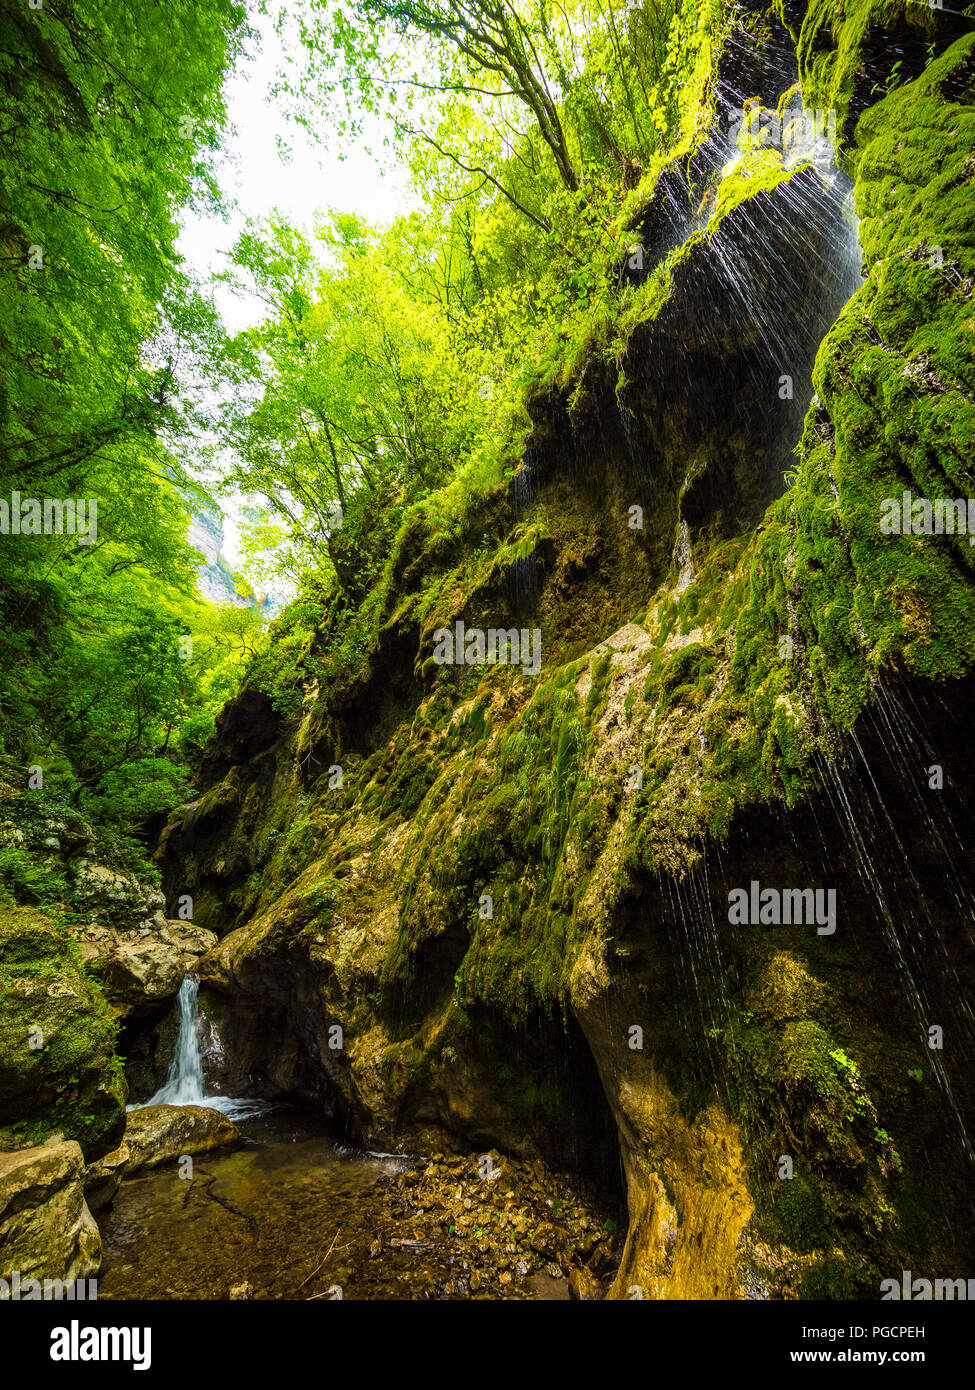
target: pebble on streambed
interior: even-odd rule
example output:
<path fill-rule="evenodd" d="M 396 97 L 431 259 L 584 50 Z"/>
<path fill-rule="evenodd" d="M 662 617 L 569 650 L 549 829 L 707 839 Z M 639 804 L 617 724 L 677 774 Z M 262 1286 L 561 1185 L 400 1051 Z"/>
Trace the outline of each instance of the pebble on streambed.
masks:
<path fill-rule="evenodd" d="M 369 1254 L 380 1259 L 386 1248 L 423 1251 L 429 1268 L 432 1251 L 449 1261 L 450 1275 L 425 1296 L 439 1298 L 511 1299 L 565 1297 L 596 1299 L 603 1297 L 619 1262 L 621 1244 L 615 1220 L 601 1206 L 593 1191 L 583 1181 L 553 1174 L 540 1163 L 514 1160 L 495 1152 L 456 1159 L 439 1155 L 387 1179 L 386 1209 L 404 1234 L 374 1241 Z"/>

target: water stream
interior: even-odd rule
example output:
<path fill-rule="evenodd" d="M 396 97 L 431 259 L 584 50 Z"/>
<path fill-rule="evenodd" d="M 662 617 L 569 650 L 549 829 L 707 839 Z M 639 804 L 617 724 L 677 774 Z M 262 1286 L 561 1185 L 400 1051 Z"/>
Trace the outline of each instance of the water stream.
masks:
<path fill-rule="evenodd" d="M 286 1106 L 239 1119 L 243 1143 L 195 1157 L 189 1178 L 172 1164 L 128 1179 L 100 1220 L 105 1256 L 98 1296 L 109 1299 L 227 1299 L 233 1289 L 249 1285 L 255 1298 L 291 1299 L 334 1298 L 336 1285 L 350 1298 L 413 1298 L 436 1282 L 439 1271 L 410 1250 L 400 1252 L 385 1243 L 381 1261 L 370 1255 L 378 1234 L 391 1225 L 387 1209 L 388 1182 L 409 1160 L 369 1155 L 344 1148 L 325 1122 Z"/>
<path fill-rule="evenodd" d="M 201 1105 L 218 1110 L 232 1120 L 236 1121 L 266 1113 L 273 1105 L 269 1102 L 205 1094 L 200 1036 L 201 1024 L 198 1001 L 199 979 L 189 973 L 184 979 L 177 997 L 179 1020 L 177 1038 L 166 1081 L 148 1100 L 127 1108 L 133 1110 L 155 1105 Z"/>
<path fill-rule="evenodd" d="M 240 1126 L 243 1143 L 196 1157 L 188 1171 L 169 1166 L 141 1174 L 125 1182 L 101 1223 L 106 1259 L 98 1289 L 101 1298 L 228 1298 L 232 1288 L 260 1298 L 334 1298 L 352 1280 L 357 1298 L 410 1298 L 414 1284 L 435 1285 L 438 1273 L 411 1253 L 388 1251 L 378 1265 L 371 1257 L 376 1235 L 385 1226 L 388 1179 L 409 1165 L 409 1158 L 358 1152 L 343 1145 L 326 1121 L 278 1103 L 205 1094 L 198 977 L 187 974 L 177 996 L 178 1030 L 166 1080 L 150 1099 L 128 1109 L 157 1105 L 200 1105 L 218 1110 Z"/>
<path fill-rule="evenodd" d="M 486 1181 L 477 1156 L 411 1155 L 373 1152 L 351 1147 L 338 1122 L 283 1102 L 260 1102 L 206 1095 L 197 978 L 186 978 L 177 999 L 179 1025 L 167 1079 L 146 1105 L 206 1105 L 234 1118 L 240 1133 L 238 1142 L 127 1177 L 99 1219 L 104 1255 L 98 1296 L 108 1299 L 318 1299 L 391 1300 L 492 1298 L 526 1300 L 568 1298 L 568 1269 L 593 1258 L 607 1287 L 618 1262 L 620 1247 L 612 1244 L 622 1216 L 618 1205 L 582 1180 L 544 1170 L 540 1164 L 497 1158 L 504 1181 Z"/>

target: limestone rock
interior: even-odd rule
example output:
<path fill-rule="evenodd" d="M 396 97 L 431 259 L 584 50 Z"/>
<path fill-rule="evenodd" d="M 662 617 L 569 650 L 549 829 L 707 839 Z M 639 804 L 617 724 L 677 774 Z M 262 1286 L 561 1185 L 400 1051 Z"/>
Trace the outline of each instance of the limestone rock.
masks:
<path fill-rule="evenodd" d="M 119 1187 L 130 1157 L 129 1145 L 124 1141 L 119 1147 L 95 1162 L 87 1166 L 84 1173 L 84 1188 L 86 1201 L 91 1210 L 99 1210 L 111 1203 Z"/>
<path fill-rule="evenodd" d="M 971 175 L 975 166 L 974 35 L 931 60 L 917 31 L 899 83 L 868 111 L 879 7 L 869 4 L 843 20 L 842 55 L 824 31 L 796 55 L 783 29 L 764 57 L 739 43 L 725 90 L 775 104 L 799 62 L 804 102 L 838 112 L 850 149 L 859 237 L 840 180 L 762 149 L 747 150 L 698 202 L 708 232 L 686 237 L 690 160 L 662 172 L 639 233 L 647 258 L 676 252 L 628 331 L 625 358 L 539 383 L 525 401 L 532 431 L 507 502 L 475 529 L 485 562 L 420 518 L 398 537 L 358 675 L 334 682 L 291 735 L 259 695 L 246 690 L 222 714 L 201 771 L 199 800 L 172 821 L 156 857 L 171 889 L 191 893 L 222 936 L 199 975 L 226 1003 L 225 1047 L 241 1080 L 273 1095 L 336 1096 L 371 1144 L 502 1146 L 625 1177 L 628 1239 L 609 1298 L 725 1299 L 745 1286 L 813 1297 L 876 1297 L 880 1278 L 912 1257 L 963 1269 L 973 1248 L 961 1205 L 971 1177 L 959 1145 L 932 1138 L 973 1128 L 970 1079 L 960 1049 L 926 1057 L 913 1000 L 970 995 L 972 955 L 957 908 L 968 867 L 960 860 L 947 890 L 941 851 L 918 827 L 906 708 L 938 710 L 939 741 L 967 744 L 975 657 L 970 537 L 881 537 L 881 506 L 903 491 L 966 493 L 973 422 Z M 432 609 L 515 626 L 530 609 L 545 626 L 545 676 L 528 688 L 498 672 L 451 687 L 428 652 Z M 824 865 L 849 907 L 851 930 L 839 952 L 796 929 L 788 939 L 729 929 L 727 889 L 746 882 L 818 883 Z M 565 1246 L 552 1209 L 526 1242 L 559 1279 Z M 786 1184 L 773 1177 L 784 1136 L 815 1165 Z M 324 774 L 339 750 L 356 762 L 356 780 L 337 798 Z M 637 478 L 653 479 L 652 498 L 635 534 L 624 523 Z M 473 905 L 484 884 L 504 885 L 506 908 L 474 919 Z M 724 129 L 694 168 L 724 167 Z M 913 883 L 918 908 L 872 902 Z M 742 1268 L 759 1246 L 776 1252 L 744 1286 Z M 462 1193 L 454 1233 L 478 1232 Z M 794 480 L 784 494 L 783 464 L 800 446 Z M 906 999 L 899 978 L 908 959 L 918 981 Z M 320 631 L 341 629 L 338 609 L 326 609 Z M 567 1025 L 556 1040 L 544 1021 L 561 1011 Z M 971 778 L 957 779 L 968 824 Z M 943 988 L 946 961 L 963 988 Z"/>
<path fill-rule="evenodd" d="M 92 923 L 76 932 L 85 962 L 101 981 L 111 1007 L 118 1015 L 129 1016 L 148 1012 L 177 993 L 186 974 L 194 971 L 201 956 L 217 942 L 214 934 L 189 922 L 165 919 L 157 912 L 152 919 L 133 929 L 125 930 L 99 923 Z"/>
<path fill-rule="evenodd" d="M 0 1276 L 8 1281 L 16 1270 L 22 1278 L 56 1279 L 68 1282 L 96 1275 L 101 1263 L 101 1237 L 86 1202 L 83 1187 L 84 1164 L 80 1146 L 72 1140 L 0 1154 Z"/>
<path fill-rule="evenodd" d="M 237 1127 L 220 1112 L 204 1106 L 184 1106 L 156 1105 L 129 1112 L 125 1139 L 130 1153 L 125 1172 L 154 1167 L 184 1155 L 205 1152 L 236 1141 L 240 1136 Z"/>
<path fill-rule="evenodd" d="M 159 889 L 130 873 L 87 859 L 80 859 L 74 871 L 74 887 L 78 899 L 96 919 L 123 927 L 128 927 L 136 923 L 161 920 L 166 899 Z"/>

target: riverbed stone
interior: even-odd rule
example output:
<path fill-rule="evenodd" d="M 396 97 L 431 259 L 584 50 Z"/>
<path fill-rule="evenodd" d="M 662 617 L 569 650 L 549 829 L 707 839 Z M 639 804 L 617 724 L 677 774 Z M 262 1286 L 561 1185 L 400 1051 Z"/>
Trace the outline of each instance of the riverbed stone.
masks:
<path fill-rule="evenodd" d="M 577 1267 L 570 1270 L 568 1284 L 570 1298 L 579 1301 L 595 1301 L 603 1299 L 603 1290 L 599 1281 L 591 1271 L 584 1267 Z"/>
<path fill-rule="evenodd" d="M 152 1168 L 184 1156 L 206 1152 L 237 1141 L 241 1137 L 238 1128 L 222 1113 L 209 1107 L 197 1105 L 172 1106 L 174 1105 L 149 1105 L 128 1114 L 125 1141 L 130 1152 L 125 1170 L 127 1174 L 141 1169 Z"/>
<path fill-rule="evenodd" d="M 69 1140 L 0 1154 L 0 1278 L 9 1281 L 17 1271 L 22 1281 L 29 1278 L 71 1281 L 96 1275 L 101 1263 L 101 1236 L 84 1197 L 84 1160 L 79 1143 Z"/>

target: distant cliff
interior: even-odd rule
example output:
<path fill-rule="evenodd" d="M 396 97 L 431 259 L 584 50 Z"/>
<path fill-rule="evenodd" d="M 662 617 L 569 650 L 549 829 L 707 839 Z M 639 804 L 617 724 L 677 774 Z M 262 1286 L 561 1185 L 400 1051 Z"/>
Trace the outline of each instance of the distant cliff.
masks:
<path fill-rule="evenodd" d="M 222 553 L 224 538 L 223 518 L 219 511 L 206 509 L 193 514 L 188 533 L 189 543 L 204 554 L 204 561 L 198 568 L 198 587 L 202 596 L 212 603 L 231 603 L 239 607 L 253 607 L 257 601 L 253 593 L 242 593 L 238 588 L 228 562 Z"/>

